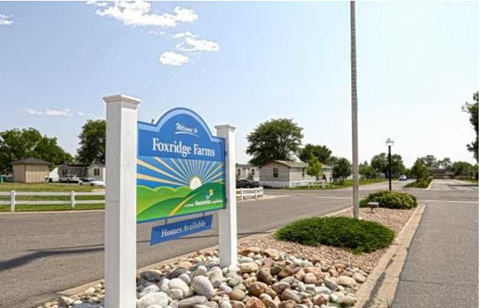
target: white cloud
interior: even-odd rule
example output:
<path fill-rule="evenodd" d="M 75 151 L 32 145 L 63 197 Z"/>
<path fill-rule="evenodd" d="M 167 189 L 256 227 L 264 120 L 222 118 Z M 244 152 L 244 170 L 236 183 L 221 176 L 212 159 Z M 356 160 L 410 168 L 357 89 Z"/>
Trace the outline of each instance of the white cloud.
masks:
<path fill-rule="evenodd" d="M 220 47 L 218 43 L 213 41 L 197 39 L 198 38 L 186 36 L 185 41 L 181 43 L 176 46 L 177 50 L 180 50 L 186 52 L 215 52 L 219 51 Z"/>
<path fill-rule="evenodd" d="M 159 60 L 163 65 L 176 66 L 180 66 L 188 63 L 189 62 L 189 58 L 187 56 L 173 52 L 168 51 L 170 52 L 165 52 L 160 56 Z"/>
<path fill-rule="evenodd" d="M 193 10 L 185 8 L 177 7 L 174 9 L 173 14 L 166 13 L 162 14 L 152 13 L 151 4 L 146 1 L 141 0 L 139 1 L 121 1 L 115 2 L 111 5 L 105 2 L 99 2 L 95 1 L 87 4 L 93 5 L 101 8 L 96 11 L 96 15 L 112 18 L 118 20 L 124 24 L 130 26 L 159 26 L 165 28 L 169 28 L 176 27 L 178 23 L 190 23 L 198 20 L 198 15 Z"/>
<path fill-rule="evenodd" d="M 92 1 L 87 1 L 86 4 L 89 5 L 93 5 L 99 7 L 106 7 L 108 6 L 108 2 L 106 1 L 98 1 L 94 0 Z"/>
<path fill-rule="evenodd" d="M 186 37 L 195 37 L 193 38 L 198 37 L 192 33 L 188 31 L 184 32 L 177 33 L 171 36 L 176 39 Z"/>
<path fill-rule="evenodd" d="M 10 16 L 2 14 L 0 14 L 0 26 L 9 26 L 13 24 L 14 23 L 12 19 L 10 18 L 12 17 L 10 14 Z"/>
<path fill-rule="evenodd" d="M 82 112 L 78 111 L 72 111 L 70 108 L 56 109 L 49 108 L 41 109 L 25 108 L 24 111 L 29 114 L 32 115 L 46 116 L 63 117 L 69 117 L 76 116 L 94 118 L 98 118 L 95 114 Z"/>
<path fill-rule="evenodd" d="M 74 114 L 71 110 L 67 108 L 61 109 L 51 109 L 47 108 L 43 110 L 38 110 L 30 108 L 25 108 L 24 111 L 32 115 L 37 115 L 56 116 L 73 116 Z"/>

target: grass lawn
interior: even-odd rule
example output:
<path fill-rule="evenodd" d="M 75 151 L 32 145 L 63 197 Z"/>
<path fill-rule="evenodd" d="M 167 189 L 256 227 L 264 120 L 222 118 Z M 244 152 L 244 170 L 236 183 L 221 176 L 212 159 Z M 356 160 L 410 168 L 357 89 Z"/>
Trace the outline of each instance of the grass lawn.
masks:
<path fill-rule="evenodd" d="M 326 184 L 326 188 L 324 189 L 337 189 L 351 187 L 353 186 L 353 180 L 346 180 L 342 183 L 332 183 Z M 384 182 L 388 181 L 388 179 L 360 179 L 360 185 L 365 185 L 377 183 Z M 290 189 L 302 190 L 314 189 L 313 190 L 323 189 L 322 186 L 314 185 L 316 186 L 310 186 L 310 188 L 306 186 L 292 188 Z"/>
<path fill-rule="evenodd" d="M 30 212 L 53 211 L 70 211 L 71 209 L 69 204 L 62 205 L 56 205 L 46 204 L 44 205 L 16 205 L 15 212 Z M 106 208 L 104 204 L 76 204 L 75 209 L 80 211 L 85 210 L 97 210 Z M 0 205 L 0 212 L 10 212 L 10 205 Z"/>
<path fill-rule="evenodd" d="M 77 184 L 53 183 L 37 183 L 33 184 L 19 183 L 0 183 L 0 192 L 8 192 L 12 190 L 19 192 L 68 192 L 72 191 L 79 192 L 90 192 L 94 190 L 102 190 L 102 187 L 85 186 Z M 67 211 L 71 209 L 69 204 L 48 204 L 48 201 L 70 201 L 70 196 L 20 196 L 16 195 L 16 200 L 21 201 L 45 201 L 45 204 L 33 205 L 28 205 L 16 204 L 16 212 L 39 211 Z M 98 203 L 100 204 L 76 204 L 76 210 L 83 210 L 104 209 L 104 204 Z M 84 200 L 104 200 L 104 196 L 75 196 L 75 200 L 79 201 Z M 10 205 L 0 205 L 0 212 L 10 212 Z M 0 196 L 0 201 L 10 201 L 10 196 Z"/>
<path fill-rule="evenodd" d="M 478 185 L 479 184 L 479 180 L 465 179 L 461 179 L 461 181 L 462 181 Z"/>
<path fill-rule="evenodd" d="M 101 187 L 87 186 L 81 185 L 74 183 L 70 184 L 62 183 L 0 183 L 0 192 L 5 191 L 9 191 L 13 190 L 17 191 L 40 192 L 68 192 L 72 191 L 81 192 L 89 192 L 95 189 L 102 189 Z"/>

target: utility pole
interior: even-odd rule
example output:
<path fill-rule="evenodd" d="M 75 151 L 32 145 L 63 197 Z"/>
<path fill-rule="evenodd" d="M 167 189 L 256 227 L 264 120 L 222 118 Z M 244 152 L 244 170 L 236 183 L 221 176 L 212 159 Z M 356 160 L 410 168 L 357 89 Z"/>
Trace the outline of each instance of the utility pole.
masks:
<path fill-rule="evenodd" d="M 358 167 L 358 127 L 357 104 L 357 80 L 356 57 L 356 37 L 355 14 L 355 1 L 350 1 L 350 12 L 351 34 L 351 78 L 352 120 L 352 152 L 353 174 L 353 210 L 354 218 L 359 219 L 359 190 Z"/>

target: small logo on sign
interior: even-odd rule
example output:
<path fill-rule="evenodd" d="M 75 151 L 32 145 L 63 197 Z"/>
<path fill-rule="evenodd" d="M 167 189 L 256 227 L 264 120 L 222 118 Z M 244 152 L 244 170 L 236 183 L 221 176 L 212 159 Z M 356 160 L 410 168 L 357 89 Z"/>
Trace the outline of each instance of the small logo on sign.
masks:
<path fill-rule="evenodd" d="M 206 200 L 210 200 L 210 197 L 213 196 L 213 189 L 209 189 L 206 194 Z"/>

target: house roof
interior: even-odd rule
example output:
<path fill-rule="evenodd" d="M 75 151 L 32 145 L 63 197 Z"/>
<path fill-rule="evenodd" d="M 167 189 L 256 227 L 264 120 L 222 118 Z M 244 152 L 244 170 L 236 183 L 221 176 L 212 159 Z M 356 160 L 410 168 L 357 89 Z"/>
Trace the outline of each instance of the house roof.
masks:
<path fill-rule="evenodd" d="M 56 166 L 59 167 L 63 167 L 61 166 L 76 168 L 87 168 L 88 166 L 88 165 L 72 164 L 63 164 Z"/>
<path fill-rule="evenodd" d="M 268 164 L 272 162 L 275 162 L 286 166 L 289 168 L 305 168 L 309 165 L 307 163 L 301 162 L 292 161 L 278 160 L 274 160 L 272 161 L 271 161 L 262 165 L 261 167 Z M 322 163 L 322 168 L 331 168 L 331 167 Z"/>
<path fill-rule="evenodd" d="M 106 166 L 103 164 L 99 164 L 95 163 L 87 167 L 89 168 L 96 167 L 103 168 Z"/>
<path fill-rule="evenodd" d="M 236 166 L 238 168 L 254 168 L 256 167 L 250 164 L 241 164 L 237 163 Z"/>
<path fill-rule="evenodd" d="M 29 157 L 20 160 L 14 161 L 11 162 L 11 165 L 25 164 L 26 165 L 50 165 L 50 163 L 46 161 L 42 160 L 33 157 Z"/>

